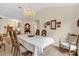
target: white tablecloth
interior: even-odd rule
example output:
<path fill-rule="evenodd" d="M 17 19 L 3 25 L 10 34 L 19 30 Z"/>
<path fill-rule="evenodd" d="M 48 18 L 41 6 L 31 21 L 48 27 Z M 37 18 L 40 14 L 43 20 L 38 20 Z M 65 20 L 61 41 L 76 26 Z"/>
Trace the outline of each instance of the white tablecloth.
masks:
<path fill-rule="evenodd" d="M 29 37 L 26 35 L 19 35 L 18 37 L 18 41 L 26 48 L 31 51 L 34 52 L 34 55 L 40 55 L 43 51 L 44 47 L 45 48 L 54 42 L 53 38 L 47 37 L 37 36 L 33 37 Z"/>

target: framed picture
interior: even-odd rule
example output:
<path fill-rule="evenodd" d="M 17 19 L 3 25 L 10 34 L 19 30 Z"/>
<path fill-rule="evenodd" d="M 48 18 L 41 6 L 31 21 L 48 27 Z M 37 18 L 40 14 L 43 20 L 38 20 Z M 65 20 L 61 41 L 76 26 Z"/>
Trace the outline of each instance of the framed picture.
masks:
<path fill-rule="evenodd" d="M 56 20 L 51 20 L 51 22 L 50 26 L 52 30 L 55 30 L 56 28 Z"/>
<path fill-rule="evenodd" d="M 61 27 L 61 21 L 60 21 L 56 23 L 58 25 L 56 25 L 58 28 Z"/>
<path fill-rule="evenodd" d="M 44 28 L 46 28 L 47 27 L 45 22 L 44 24 Z"/>
<path fill-rule="evenodd" d="M 50 25 L 50 21 L 47 21 L 46 24 L 47 26 Z"/>

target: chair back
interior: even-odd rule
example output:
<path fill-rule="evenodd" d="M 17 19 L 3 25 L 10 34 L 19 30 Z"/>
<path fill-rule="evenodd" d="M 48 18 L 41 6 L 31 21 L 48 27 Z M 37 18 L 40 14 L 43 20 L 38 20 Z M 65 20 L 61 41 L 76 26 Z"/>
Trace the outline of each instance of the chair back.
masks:
<path fill-rule="evenodd" d="M 14 39 L 16 43 L 18 42 L 17 39 L 17 35 L 16 31 L 13 31 L 13 33 Z"/>
<path fill-rule="evenodd" d="M 14 32 L 12 31 L 10 32 L 9 33 L 11 39 L 12 45 L 15 45 L 16 44 L 16 40 L 14 36 Z"/>
<path fill-rule="evenodd" d="M 78 45 L 79 43 L 79 35 L 78 33 L 77 39 L 76 43 L 77 42 Z"/>
<path fill-rule="evenodd" d="M 78 56 L 79 55 L 79 51 L 78 53 L 79 49 L 78 46 L 79 48 L 79 33 L 77 37 L 76 47 L 76 51 L 75 56 Z"/>
<path fill-rule="evenodd" d="M 45 36 L 47 35 L 47 31 L 46 30 L 42 30 L 41 35 L 42 36 L 46 37 Z"/>
<path fill-rule="evenodd" d="M 39 35 L 38 36 L 40 35 L 40 31 L 41 30 L 37 29 L 35 35 Z"/>
<path fill-rule="evenodd" d="M 1 34 L 0 37 L 0 42 L 3 43 L 3 40 Z"/>
<path fill-rule="evenodd" d="M 2 40 L 2 36 L 0 36 L 0 42 Z"/>
<path fill-rule="evenodd" d="M 77 35 L 75 34 L 70 34 L 69 32 L 67 39 L 68 42 L 74 42 L 76 45 L 77 39 Z"/>
<path fill-rule="evenodd" d="M 14 40 L 13 35 L 13 31 L 10 31 L 9 33 L 11 40 L 12 45 L 14 45 Z"/>

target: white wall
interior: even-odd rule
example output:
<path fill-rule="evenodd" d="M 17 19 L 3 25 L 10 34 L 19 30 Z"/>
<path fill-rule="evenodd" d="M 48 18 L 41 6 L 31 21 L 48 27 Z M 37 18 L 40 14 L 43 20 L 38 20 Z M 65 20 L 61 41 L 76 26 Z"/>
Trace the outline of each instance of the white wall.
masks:
<path fill-rule="evenodd" d="M 21 22 L 21 31 L 24 32 L 24 24 L 28 22 L 31 24 L 31 29 L 34 34 L 33 24 L 37 23 L 36 22 L 35 20 L 39 20 L 40 22 L 40 28 L 39 26 L 40 30 L 44 29 L 44 26 L 43 26 L 46 21 L 55 20 L 56 18 L 57 21 L 61 21 L 61 27 L 56 29 L 57 30 L 52 30 L 48 27 L 47 29 L 46 27 L 47 33 L 48 31 L 47 35 L 54 38 L 55 41 L 58 41 L 60 37 L 61 38 L 65 38 L 66 37 L 68 33 L 74 33 L 79 34 L 79 28 L 77 28 L 76 22 L 79 17 L 79 7 L 77 6 L 68 6 L 70 7 L 66 6 L 68 7 L 64 6 L 66 7 L 62 6 L 63 7 L 49 7 L 39 11 L 34 18 L 34 19 L 29 20 L 25 19 L 22 19 Z M 0 25 L 0 27 L 4 25 L 6 25 L 7 21 L 5 19 L 5 22 L 0 23 L 0 24 L 4 24 L 2 25 Z M 13 24 L 15 25 L 17 23 L 14 22 Z"/>
<path fill-rule="evenodd" d="M 79 12 L 79 7 L 77 6 L 71 6 L 67 7 L 52 7 L 46 8 L 42 10 L 39 12 L 38 13 L 35 18 L 35 19 L 39 19 L 40 21 L 40 30 L 44 29 L 44 26 L 43 26 L 46 21 L 54 20 L 61 21 L 61 27 L 56 29 L 57 30 L 51 30 L 50 28 L 46 28 L 47 32 L 48 32 L 48 36 L 49 36 L 53 37 L 55 41 L 58 41 L 60 37 L 61 38 L 65 38 L 66 37 L 68 33 L 74 33 L 79 34 L 78 31 L 79 31 L 77 27 L 76 22 L 79 17 L 78 18 Z"/>
<path fill-rule="evenodd" d="M 1 19 L 0 22 L 0 34 L 2 32 L 3 33 L 7 30 L 3 28 L 5 27 L 3 26 L 12 25 L 14 30 L 15 29 L 17 28 L 17 24 L 18 20 L 14 19 Z"/>
<path fill-rule="evenodd" d="M 36 20 L 28 19 L 23 19 L 25 20 L 21 20 L 21 30 L 23 34 L 24 32 L 24 25 L 27 23 L 29 23 L 31 27 L 31 33 L 34 34 L 35 34 L 36 30 L 38 26 L 37 22 L 38 23 Z"/>

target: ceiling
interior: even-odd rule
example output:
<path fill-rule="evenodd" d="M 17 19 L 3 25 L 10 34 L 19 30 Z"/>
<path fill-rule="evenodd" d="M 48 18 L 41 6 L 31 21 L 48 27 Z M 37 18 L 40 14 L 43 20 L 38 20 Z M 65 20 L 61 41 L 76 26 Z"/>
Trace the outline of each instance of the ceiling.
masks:
<path fill-rule="evenodd" d="M 17 7 L 19 7 L 19 6 L 23 8 L 24 9 L 30 8 L 29 7 L 33 9 L 37 12 L 38 12 L 43 9 L 45 8 L 52 7 L 59 7 L 66 6 L 79 5 L 76 3 L 69 3 L 71 4 L 67 3 L 0 3 L 0 15 L 3 15 L 10 18 L 17 19 L 23 19 L 23 10 Z"/>

